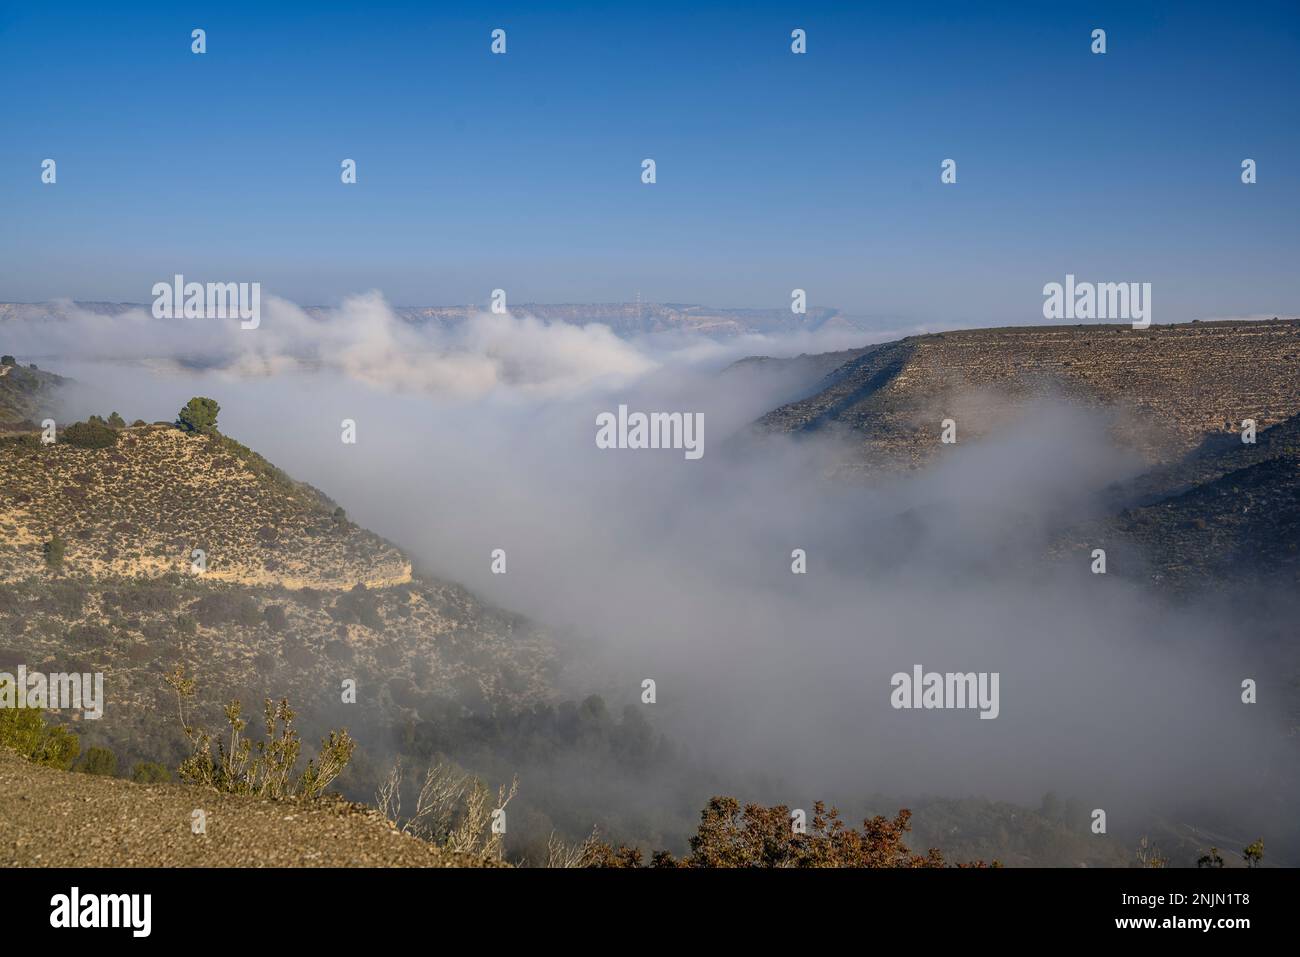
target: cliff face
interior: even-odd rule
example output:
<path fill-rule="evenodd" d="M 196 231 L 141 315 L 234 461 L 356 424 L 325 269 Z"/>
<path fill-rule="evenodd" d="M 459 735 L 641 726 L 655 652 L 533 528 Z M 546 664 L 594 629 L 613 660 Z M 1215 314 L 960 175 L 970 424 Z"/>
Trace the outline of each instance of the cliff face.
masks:
<path fill-rule="evenodd" d="M 817 393 L 767 413 L 757 424 L 761 432 L 808 432 L 823 429 L 846 430 L 861 446 L 863 467 L 916 467 L 937 452 L 942 419 L 955 419 L 961 440 L 987 434 L 1033 396 L 1053 396 L 1091 406 L 1110 406 L 1122 414 L 1124 443 L 1138 449 L 1152 464 L 1171 461 L 1199 446 L 1207 435 L 1235 432 L 1244 418 L 1254 419 L 1262 430 L 1300 412 L 1300 320 L 1200 323 L 1135 330 L 1126 325 L 1023 327 L 961 331 L 918 336 L 876 346 L 836 370 Z"/>
<path fill-rule="evenodd" d="M 332 504 L 315 490 L 279 474 L 239 446 L 216 437 L 193 436 L 165 425 L 122 430 L 114 447 L 106 449 L 77 448 L 65 442 L 13 444 L 0 459 L 0 490 L 4 536 L 0 544 L 0 579 L 16 579 L 41 572 L 45 564 L 39 545 L 57 533 L 67 542 L 63 570 L 82 578 L 190 573 L 194 548 L 205 552 L 205 579 L 249 585 L 345 590 L 359 583 L 375 588 L 410 582 L 411 564 L 394 546 L 350 523 L 332 518 Z"/>

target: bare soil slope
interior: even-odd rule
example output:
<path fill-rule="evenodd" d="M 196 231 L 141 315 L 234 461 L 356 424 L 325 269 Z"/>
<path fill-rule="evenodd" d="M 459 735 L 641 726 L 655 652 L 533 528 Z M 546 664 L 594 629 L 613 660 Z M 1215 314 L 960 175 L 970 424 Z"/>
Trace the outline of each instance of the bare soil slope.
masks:
<path fill-rule="evenodd" d="M 278 802 L 218 793 L 182 784 L 141 785 L 115 778 L 62 771 L 35 765 L 0 747 L 0 863 L 4 866 L 91 867 L 249 867 L 469 867 L 492 866 L 480 859 L 448 852 L 394 830 L 374 809 L 342 801 Z M 193 834 L 191 823 L 195 809 L 204 811 L 206 834 Z"/>

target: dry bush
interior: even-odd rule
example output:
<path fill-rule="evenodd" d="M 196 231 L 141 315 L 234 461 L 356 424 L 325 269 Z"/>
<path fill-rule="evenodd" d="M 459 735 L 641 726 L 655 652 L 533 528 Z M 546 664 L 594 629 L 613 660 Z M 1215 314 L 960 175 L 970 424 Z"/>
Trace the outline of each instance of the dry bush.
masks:
<path fill-rule="evenodd" d="M 650 867 L 740 868 L 745 867 L 829 867 L 924 868 L 945 866 L 942 854 L 935 848 L 922 855 L 911 852 L 903 840 L 910 828 L 911 811 L 902 808 L 893 820 L 879 815 L 864 821 L 861 830 L 844 825 L 836 808 L 826 809 L 822 801 L 816 803 L 805 833 L 794 833 L 789 808 L 783 805 L 768 807 L 751 803 L 742 807 L 734 797 L 713 797 L 703 811 L 696 835 L 690 839 L 690 855 L 680 859 L 663 850 L 653 854 Z M 586 858 L 590 867 L 636 867 L 641 865 L 641 850 L 623 845 L 616 849 L 597 841 Z M 962 866 L 984 867 L 981 861 Z"/>
<path fill-rule="evenodd" d="M 598 829 L 594 828 L 592 832 L 583 842 L 571 845 L 552 832 L 548 839 L 546 868 L 581 868 L 595 866 L 602 846 L 598 834 Z"/>
<path fill-rule="evenodd" d="M 403 772 L 399 759 L 376 794 L 376 804 L 381 813 L 400 830 L 455 852 L 497 860 L 502 860 L 504 835 L 492 831 L 494 813 L 505 808 L 518 792 L 518 777 L 514 778 L 508 788 L 503 785 L 497 791 L 495 805 L 491 800 L 491 792 L 483 782 L 449 763 L 438 761 L 428 767 L 418 792 L 414 813 L 404 818 L 401 812 L 401 789 Z"/>
<path fill-rule="evenodd" d="M 191 725 L 186 716 L 186 706 L 195 696 L 197 683 L 179 667 L 165 679 L 176 692 L 182 729 L 191 745 L 192 753 L 180 765 L 177 772 L 180 780 L 210 787 L 222 792 L 257 796 L 271 799 L 298 798 L 312 799 L 322 796 L 347 765 L 356 746 L 346 730 L 329 732 L 315 760 L 309 760 L 305 771 L 294 776 L 302 746 L 297 731 L 292 728 L 295 713 L 285 699 L 276 704 L 269 699 L 264 701 L 265 738 L 255 743 L 242 735 L 247 723 L 242 718 L 241 702 L 231 701 L 224 710 L 229 730 L 229 739 L 222 741 L 204 729 Z"/>

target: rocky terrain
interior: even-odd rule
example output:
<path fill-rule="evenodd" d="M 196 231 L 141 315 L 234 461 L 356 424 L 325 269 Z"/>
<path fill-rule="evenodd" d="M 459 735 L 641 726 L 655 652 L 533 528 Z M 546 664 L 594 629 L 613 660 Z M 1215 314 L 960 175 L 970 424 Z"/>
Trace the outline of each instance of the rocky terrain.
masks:
<path fill-rule="evenodd" d="M 481 857 L 453 853 L 395 830 L 375 809 L 338 800 L 270 802 L 259 798 L 226 794 L 180 784 L 139 784 L 112 777 L 74 773 L 35 765 L 11 751 L 0 747 L 0 863 L 7 867 L 230 867 L 255 865 L 266 867 L 478 867 L 494 865 Z M 204 834 L 192 833 L 194 810 L 204 811 Z"/>
<path fill-rule="evenodd" d="M 1108 489 L 1100 508 L 1111 517 L 1069 530 L 1056 545 L 1057 556 L 1089 551 L 1103 541 L 1137 556 L 1143 577 L 1180 592 L 1245 582 L 1300 582 L 1300 320 L 1275 321 L 1199 323 L 1134 330 L 1129 326 L 1065 326 L 986 329 L 918 336 L 827 357 L 839 360 L 803 397 L 771 411 L 756 423 L 755 435 L 828 433 L 841 436 L 856 453 L 847 471 L 864 476 L 921 467 L 941 452 L 941 421 L 956 420 L 959 442 L 976 441 L 1009 424 L 1035 399 L 1053 399 L 1106 411 L 1115 443 L 1136 452 L 1148 469 L 1134 479 Z M 1256 442 L 1242 442 L 1242 421 L 1256 421 Z M 821 356 L 768 362 L 799 363 L 810 374 Z"/>
<path fill-rule="evenodd" d="M 220 728 L 219 705 L 235 697 L 255 716 L 264 697 L 289 698 L 310 746 L 331 726 L 369 732 L 348 773 L 351 796 L 368 796 L 395 739 L 427 758 L 468 737 L 489 755 L 501 728 L 512 729 L 537 705 L 516 740 L 551 742 L 533 726 L 581 729 L 596 705 L 554 709 L 557 655 L 546 635 L 522 617 L 491 607 L 460 587 L 422 575 L 396 546 L 350 522 L 339 505 L 227 436 L 189 433 L 165 422 L 118 427 L 103 448 L 63 440 L 49 446 L 20 421 L 40 409 L 59 378 L 14 365 L 0 380 L 0 399 L 12 385 L 12 423 L 0 449 L 0 670 L 104 672 L 107 700 L 102 721 L 55 713 L 53 720 L 71 722 L 86 746 L 109 745 L 124 769 L 145 760 L 173 767 L 184 754 L 176 697 L 163 678 L 178 667 L 198 681 L 201 724 Z M 1104 542 L 1116 557 L 1128 546 L 1141 560 L 1116 564 L 1184 592 L 1238 581 L 1300 583 L 1300 320 L 1132 329 L 1118 326 L 1008 328 L 926 335 L 839 353 L 737 362 L 731 373 L 786 376 L 802 396 L 762 417 L 756 435 L 838 433 L 858 452 L 853 477 L 921 467 L 940 452 L 940 421 L 954 417 L 963 443 L 989 436 L 1036 398 L 1049 397 L 1108 411 L 1116 438 L 1148 463 L 1139 476 L 1104 490 L 1100 520 L 1062 532 L 1058 559 Z M 240 864 L 254 845 L 269 848 L 259 863 L 445 863 L 435 850 L 400 837 L 357 807 L 336 803 L 301 809 L 196 793 L 179 785 L 143 785 L 16 764 L 14 755 L 0 753 L 0 856 L 16 864 L 81 863 L 60 855 L 91 846 L 96 864 Z M 209 841 L 191 840 L 188 815 L 196 805 L 210 809 Z M 988 812 L 989 841 L 1005 847 L 1003 812 Z M 1043 850 L 1028 839 L 1011 863 L 1042 861 Z M 1238 430 L 1245 417 L 1257 422 L 1257 442 L 1244 444 Z M 644 729 L 625 720 L 611 735 L 641 739 Z M 356 682 L 355 704 L 340 700 L 345 682 Z"/>
<path fill-rule="evenodd" d="M 1257 434 L 1256 443 L 1245 444 L 1236 436 L 1211 438 L 1186 458 L 1111 489 L 1110 498 L 1122 508 L 1108 526 L 1136 546 L 1158 580 L 1179 590 L 1197 590 L 1263 580 L 1293 588 L 1300 585 L 1300 416 L 1294 416 Z"/>
<path fill-rule="evenodd" d="M 863 348 L 779 358 L 764 356 L 752 356 L 736 361 L 722 371 L 724 375 L 735 375 L 750 372 L 785 377 L 791 380 L 804 382 L 806 387 L 816 384 L 819 390 L 830 387 L 836 380 L 834 374 L 848 368 L 849 364 L 875 348 L 870 346 Z"/>
<path fill-rule="evenodd" d="M 981 437 L 1009 420 L 1027 400 L 1051 396 L 1091 407 L 1108 407 L 1120 416 L 1117 437 L 1153 465 L 1171 462 L 1198 447 L 1207 436 L 1235 433 L 1244 419 L 1253 418 L 1261 430 L 1300 413 L 1300 320 L 1194 323 L 1135 330 L 1127 325 L 1052 326 L 981 329 L 916 336 L 872 347 L 830 373 L 815 393 L 767 413 L 757 425 L 760 432 L 808 433 L 823 430 L 841 431 L 858 445 L 863 470 L 919 467 L 942 449 L 939 439 L 943 419 L 956 420 L 960 441 Z"/>
<path fill-rule="evenodd" d="M 0 516 L 0 580 L 14 580 L 40 572 L 45 563 L 40 551 L 31 547 L 59 534 L 68 541 L 63 570 L 78 577 L 149 576 L 190 571 L 195 548 L 205 552 L 205 580 L 301 589 L 345 590 L 359 584 L 375 589 L 411 582 L 411 565 L 397 549 L 375 536 L 331 514 L 335 506 L 307 486 L 294 482 L 232 441 L 189 435 L 168 424 L 122 429 L 112 449 L 76 448 L 69 444 L 14 443 L 0 461 L 0 488 L 6 496 Z"/>
<path fill-rule="evenodd" d="M 265 696 L 290 698 L 313 734 L 326 725 L 379 728 L 382 741 L 405 716 L 415 720 L 429 701 L 487 714 L 500 705 L 522 707 L 550 696 L 551 644 L 521 617 L 487 606 L 458 586 L 419 576 L 398 548 L 347 520 L 341 509 L 312 487 L 292 480 L 250 450 L 223 436 L 190 434 L 167 424 L 119 429 L 111 448 L 77 448 L 64 441 L 44 446 L 34 434 L 11 435 L 0 448 L 0 669 L 22 663 L 36 671 L 105 672 L 106 714 L 99 722 L 79 722 L 78 734 L 113 747 L 124 761 L 174 759 L 180 744 L 175 700 L 162 678 L 178 665 L 196 678 L 211 719 L 217 706 L 234 697 L 256 712 Z M 356 682 L 356 704 L 341 703 L 343 681 Z M 50 560 L 49 544 L 57 539 L 63 545 L 59 561 Z M 206 552 L 206 570 L 194 566 L 194 549 Z"/>
<path fill-rule="evenodd" d="M 60 376 L 29 366 L 0 364 L 0 430 L 23 427 L 32 428 L 44 418 L 50 396 L 57 390 L 64 381 Z"/>

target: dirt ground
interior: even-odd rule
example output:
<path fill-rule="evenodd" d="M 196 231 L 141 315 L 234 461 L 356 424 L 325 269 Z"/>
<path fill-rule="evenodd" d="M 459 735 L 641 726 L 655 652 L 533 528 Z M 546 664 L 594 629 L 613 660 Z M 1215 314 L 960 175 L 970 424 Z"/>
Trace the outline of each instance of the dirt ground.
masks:
<path fill-rule="evenodd" d="M 218 867 L 241 866 L 280 867 L 484 867 L 481 860 L 453 854 L 395 831 L 373 810 L 343 802 L 276 802 L 217 793 L 181 784 L 139 785 L 126 780 L 36 767 L 10 750 L 0 749 L 0 864 L 5 866 L 170 867 Z M 195 809 L 204 811 L 207 834 L 194 834 L 190 825 Z"/>

